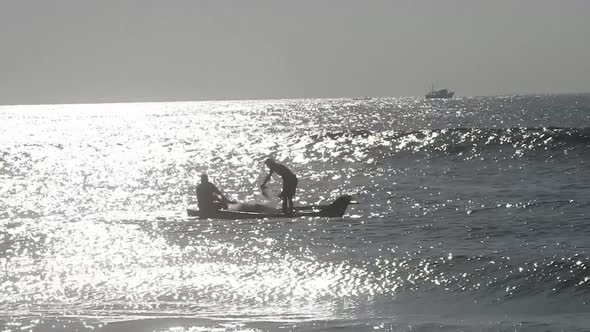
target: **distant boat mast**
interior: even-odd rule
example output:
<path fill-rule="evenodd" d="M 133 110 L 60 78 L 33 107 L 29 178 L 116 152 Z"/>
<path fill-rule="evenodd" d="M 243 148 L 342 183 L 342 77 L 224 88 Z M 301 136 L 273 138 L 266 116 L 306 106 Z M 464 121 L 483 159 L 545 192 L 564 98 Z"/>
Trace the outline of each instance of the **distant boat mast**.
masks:
<path fill-rule="evenodd" d="M 434 84 L 432 84 L 431 87 L 431 91 L 425 95 L 426 100 L 427 99 L 449 99 L 453 97 L 454 93 L 453 91 L 449 91 L 448 89 L 435 90 L 434 88 Z"/>

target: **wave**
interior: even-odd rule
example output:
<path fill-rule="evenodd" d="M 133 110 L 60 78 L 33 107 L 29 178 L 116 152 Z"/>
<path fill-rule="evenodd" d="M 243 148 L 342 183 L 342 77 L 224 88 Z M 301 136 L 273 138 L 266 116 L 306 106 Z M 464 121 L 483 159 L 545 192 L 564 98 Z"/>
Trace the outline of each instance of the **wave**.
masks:
<path fill-rule="evenodd" d="M 460 128 L 419 130 L 413 131 L 374 131 L 360 130 L 327 132 L 309 136 L 313 144 L 332 142 L 331 146 L 337 149 L 347 146 L 363 146 L 367 148 L 378 147 L 388 147 L 394 152 L 442 152 L 446 154 L 461 154 L 465 152 L 479 153 L 491 149 L 499 149 L 508 148 L 517 154 L 535 150 L 569 149 L 579 147 L 590 147 L 590 127 L 580 128 L 540 127 L 488 128 Z"/>
<path fill-rule="evenodd" d="M 576 255 L 568 257 L 546 257 L 525 261 L 517 257 L 507 257 L 499 255 L 493 255 L 469 256 L 459 255 L 454 257 L 402 258 L 393 264 L 394 268 L 386 267 L 375 274 L 375 280 L 381 280 L 383 284 L 379 288 L 389 291 L 404 290 L 423 292 L 428 292 L 436 290 L 457 294 L 470 294 L 477 298 L 512 300 L 519 298 L 528 298 L 535 295 L 542 294 L 553 296 L 578 297 L 586 297 L 590 292 L 590 275 L 588 258 Z M 395 274 L 395 279 L 387 277 Z"/>

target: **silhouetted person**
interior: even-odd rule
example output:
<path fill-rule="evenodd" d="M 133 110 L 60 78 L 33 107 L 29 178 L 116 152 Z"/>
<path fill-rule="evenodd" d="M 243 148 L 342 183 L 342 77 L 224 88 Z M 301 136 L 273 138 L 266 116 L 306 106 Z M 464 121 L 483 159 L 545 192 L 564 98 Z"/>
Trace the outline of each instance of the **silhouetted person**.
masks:
<path fill-rule="evenodd" d="M 293 212 L 293 200 L 298 182 L 298 180 L 294 173 L 285 166 L 281 164 L 277 163 L 273 160 L 269 158 L 265 162 L 270 171 L 261 186 L 262 189 L 264 189 L 267 182 L 270 180 L 273 173 L 277 173 L 282 178 L 283 182 L 283 187 L 282 191 L 279 195 L 280 198 L 282 198 L 282 210 L 285 214 Z"/>
<path fill-rule="evenodd" d="M 230 202 L 213 183 L 209 182 L 207 174 L 201 174 L 201 182 L 197 186 L 196 190 L 197 194 L 198 205 L 201 216 L 205 216 L 209 215 L 218 210 L 227 208 L 227 203 Z"/>

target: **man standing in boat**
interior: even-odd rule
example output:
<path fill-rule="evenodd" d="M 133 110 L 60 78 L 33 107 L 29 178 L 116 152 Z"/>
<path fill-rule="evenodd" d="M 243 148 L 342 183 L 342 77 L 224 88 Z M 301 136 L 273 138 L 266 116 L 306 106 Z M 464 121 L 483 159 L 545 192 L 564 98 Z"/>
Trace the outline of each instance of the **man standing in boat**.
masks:
<path fill-rule="evenodd" d="M 265 190 L 266 184 L 270 179 L 273 173 L 277 173 L 282 178 L 283 182 L 283 186 L 282 191 L 279 195 L 280 198 L 282 198 L 282 209 L 283 213 L 287 214 L 293 212 L 293 200 L 298 182 L 298 180 L 294 173 L 285 166 L 276 162 L 269 157 L 265 162 L 266 166 L 270 169 L 270 171 L 261 186 L 261 189 Z"/>
<path fill-rule="evenodd" d="M 205 216 L 209 215 L 218 210 L 227 208 L 227 204 L 231 201 L 224 196 L 221 192 L 213 183 L 209 182 L 207 174 L 201 174 L 201 182 L 197 186 L 196 190 L 199 210 L 200 216 Z"/>

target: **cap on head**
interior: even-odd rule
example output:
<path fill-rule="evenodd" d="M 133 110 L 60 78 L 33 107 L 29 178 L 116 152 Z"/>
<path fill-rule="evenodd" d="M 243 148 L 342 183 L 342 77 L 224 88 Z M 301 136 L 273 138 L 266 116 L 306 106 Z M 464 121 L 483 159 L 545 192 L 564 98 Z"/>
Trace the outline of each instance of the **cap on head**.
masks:
<path fill-rule="evenodd" d="M 208 182 L 208 175 L 206 173 L 202 173 L 201 176 L 201 181 L 204 182 Z"/>

